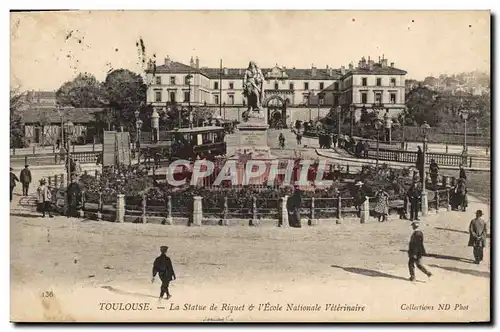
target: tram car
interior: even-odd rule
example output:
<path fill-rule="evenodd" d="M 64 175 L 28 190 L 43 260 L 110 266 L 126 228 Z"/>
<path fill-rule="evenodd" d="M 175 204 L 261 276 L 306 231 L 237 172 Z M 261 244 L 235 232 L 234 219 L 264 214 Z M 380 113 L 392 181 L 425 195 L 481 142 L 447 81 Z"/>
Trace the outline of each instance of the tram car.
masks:
<path fill-rule="evenodd" d="M 209 159 L 226 155 L 227 151 L 227 146 L 225 140 L 225 128 L 217 126 L 204 126 L 206 127 L 180 128 L 165 132 L 160 132 L 160 137 L 159 141 L 155 143 L 150 141 L 144 144 L 140 144 L 141 154 L 147 159 L 152 158 L 157 162 L 164 159 L 171 160 L 181 159 L 192 160 L 207 158 Z"/>

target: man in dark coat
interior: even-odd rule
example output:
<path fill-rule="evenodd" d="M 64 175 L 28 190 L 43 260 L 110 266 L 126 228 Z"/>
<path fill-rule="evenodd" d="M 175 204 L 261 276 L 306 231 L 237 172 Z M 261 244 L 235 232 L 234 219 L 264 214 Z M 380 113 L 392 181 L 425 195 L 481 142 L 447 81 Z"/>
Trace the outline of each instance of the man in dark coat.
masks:
<path fill-rule="evenodd" d="M 289 199 L 287 203 L 287 208 L 289 215 L 289 223 L 291 227 L 300 228 L 301 228 L 301 220 L 300 216 L 301 200 L 302 192 L 298 186 L 295 186 L 294 191 L 292 195 Z"/>
<path fill-rule="evenodd" d="M 431 159 L 429 168 L 429 172 L 432 184 L 434 187 L 434 189 L 437 185 L 437 180 L 439 172 L 439 167 L 437 163 L 436 164 L 435 159 Z"/>
<path fill-rule="evenodd" d="M 69 185 L 67 189 L 68 208 L 68 212 L 67 216 L 70 217 L 77 217 L 78 215 L 78 211 L 77 213 L 78 206 L 81 201 L 81 189 L 76 176 L 72 176 L 72 181 Z"/>
<path fill-rule="evenodd" d="M 15 174 L 13 172 L 13 168 L 10 168 L 10 202 L 12 202 L 13 196 L 13 191 L 16 185 L 16 181 L 19 182 L 19 180 Z"/>
<path fill-rule="evenodd" d="M 421 258 L 426 254 L 423 242 L 423 234 L 418 228 L 420 223 L 416 222 L 412 222 L 411 225 L 413 229 L 413 232 L 410 239 L 408 252 L 409 260 L 408 264 L 410 277 L 409 280 L 411 281 L 415 281 L 415 266 L 430 278 L 432 275 L 421 262 Z"/>
<path fill-rule="evenodd" d="M 29 165 L 25 165 L 25 168 L 20 172 L 20 176 L 19 178 L 22 185 L 23 195 L 24 196 L 28 196 L 28 192 L 30 183 L 31 183 L 32 179 L 31 171 L 29 169 Z"/>
<path fill-rule="evenodd" d="M 482 210 L 476 210 L 476 218 L 472 220 L 469 227 L 469 231 L 470 235 L 468 245 L 473 247 L 473 254 L 475 259 L 475 263 L 478 264 L 483 260 L 483 248 L 485 247 L 486 241 L 487 232 L 486 223 L 482 218 L 483 214 Z"/>
<path fill-rule="evenodd" d="M 420 179 L 423 179 L 424 175 L 424 168 L 425 162 L 423 152 L 420 146 L 418 146 L 417 156 L 416 161 L 416 166 L 419 172 Z"/>
<path fill-rule="evenodd" d="M 412 185 L 409 189 L 407 193 L 408 203 L 409 201 L 410 207 L 410 221 L 417 220 L 419 220 L 418 217 L 419 201 L 421 197 L 421 191 L 419 187 L 418 189 L 418 183 L 415 181 L 413 181 Z"/>
<path fill-rule="evenodd" d="M 462 179 L 467 180 L 467 176 L 464 168 L 463 167 L 462 163 L 460 166 L 459 175 L 459 179 Z"/>
<path fill-rule="evenodd" d="M 365 201 L 366 199 L 366 190 L 362 181 L 358 181 L 355 183 L 354 198 L 354 203 L 357 213 L 358 217 L 362 216 L 361 215 L 361 207 Z"/>
<path fill-rule="evenodd" d="M 169 284 L 171 280 L 176 280 L 175 272 L 174 271 L 171 260 L 166 254 L 169 246 L 161 246 L 160 249 L 161 254 L 154 260 L 152 272 L 153 276 L 151 282 L 153 283 L 157 274 L 162 282 L 160 290 L 160 294 L 159 299 L 163 299 L 164 294 L 168 295 L 167 296 L 167 300 L 171 298 L 171 294 L 169 292 Z"/>

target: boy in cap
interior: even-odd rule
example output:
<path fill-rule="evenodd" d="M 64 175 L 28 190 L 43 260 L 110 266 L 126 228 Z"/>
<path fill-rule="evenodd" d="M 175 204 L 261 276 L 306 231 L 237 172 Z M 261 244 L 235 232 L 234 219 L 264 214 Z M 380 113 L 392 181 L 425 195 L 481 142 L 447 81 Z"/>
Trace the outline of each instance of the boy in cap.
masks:
<path fill-rule="evenodd" d="M 470 222 L 469 231 L 470 235 L 468 245 L 473 247 L 473 254 L 475 259 L 475 263 L 478 264 L 483 260 L 483 249 L 486 243 L 486 237 L 487 233 L 486 222 L 481 218 L 483 214 L 482 210 L 476 210 L 476 218 Z"/>
<path fill-rule="evenodd" d="M 419 223 L 415 221 L 411 223 L 412 229 L 413 227 L 413 232 L 410 239 L 408 252 L 409 260 L 408 264 L 410 276 L 409 281 L 415 281 L 415 265 L 425 274 L 430 278 L 432 274 L 425 267 L 421 262 L 421 258 L 426 254 L 423 242 L 423 233 L 418 229 Z"/>
<path fill-rule="evenodd" d="M 161 246 L 160 249 L 161 254 L 156 258 L 154 262 L 152 271 L 153 275 L 151 282 L 153 283 L 155 279 L 156 274 L 158 274 L 160 279 L 162 282 L 160 290 L 160 294 L 159 299 L 163 299 L 164 294 L 167 293 L 167 300 L 171 298 L 168 287 L 169 287 L 169 282 L 176 279 L 175 273 L 170 258 L 166 255 L 167 249 L 168 251 L 168 246 Z"/>

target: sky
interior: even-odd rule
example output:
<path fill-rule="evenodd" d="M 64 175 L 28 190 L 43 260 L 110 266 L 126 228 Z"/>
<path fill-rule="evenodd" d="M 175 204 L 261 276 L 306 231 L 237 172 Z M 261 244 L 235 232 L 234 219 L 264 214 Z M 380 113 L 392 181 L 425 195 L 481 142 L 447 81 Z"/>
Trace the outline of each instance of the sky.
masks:
<path fill-rule="evenodd" d="M 70 12 L 49 12 L 11 13 L 10 74 L 10 86 L 26 90 L 55 90 L 81 72 L 92 73 L 101 82 L 112 69 L 126 68 L 139 73 L 143 71 L 140 48 L 135 45 L 141 38 L 144 42 L 146 58 L 156 55 L 157 64 L 162 64 L 167 55 L 173 60 L 188 64 L 191 57 L 200 57 L 200 66 L 218 67 L 221 58 L 225 67 L 245 68 L 252 59 L 261 67 L 283 66 L 300 68 L 349 66 L 350 61 L 356 65 L 362 55 L 376 60 L 383 55 L 398 68 L 406 70 L 408 78 L 421 80 L 430 75 L 448 74 L 477 70 L 490 72 L 490 13 L 486 11 L 252 11 L 74 11 Z"/>

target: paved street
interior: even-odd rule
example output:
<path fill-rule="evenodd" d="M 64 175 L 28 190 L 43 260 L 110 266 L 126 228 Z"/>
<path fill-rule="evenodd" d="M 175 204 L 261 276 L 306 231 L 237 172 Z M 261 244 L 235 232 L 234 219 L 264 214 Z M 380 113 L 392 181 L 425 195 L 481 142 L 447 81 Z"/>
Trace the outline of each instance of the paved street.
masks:
<path fill-rule="evenodd" d="M 151 265 L 160 245 L 168 245 L 178 280 L 171 283 L 172 298 L 166 305 L 226 303 L 239 304 L 315 304 L 359 305 L 366 307 L 363 313 L 331 311 L 326 317 L 324 312 L 233 312 L 201 313 L 165 311 L 164 319 L 203 319 L 207 317 L 222 317 L 226 319 L 249 320 L 256 315 L 265 320 L 279 320 L 326 319 L 330 321 L 384 319 L 411 321 L 435 319 L 442 321 L 486 320 L 489 316 L 489 290 L 490 274 L 489 245 L 485 252 L 485 261 L 479 266 L 471 262 L 471 248 L 467 247 L 469 221 L 477 208 L 484 209 L 488 221 L 488 207 L 473 199 L 468 213 L 444 212 L 426 218 L 422 223 L 426 248 L 430 256 L 423 259 L 434 275 L 429 279 L 417 270 L 417 282 L 408 282 L 406 249 L 411 232 L 408 221 L 393 219 L 383 225 L 372 220 L 366 224 L 342 225 L 326 224 L 298 229 L 282 229 L 274 227 L 226 227 L 208 226 L 198 227 L 128 224 L 88 221 L 61 217 L 41 219 L 13 203 L 11 222 L 11 250 L 12 304 L 17 314 L 13 319 L 21 319 L 30 313 L 41 314 L 33 319 L 85 320 L 87 316 L 107 321 L 107 312 L 98 310 L 100 302 L 149 302 L 155 309 L 151 311 L 133 312 L 113 312 L 114 319 L 159 319 L 156 298 L 160 284 L 150 284 Z M 444 303 L 463 304 L 468 310 L 437 311 L 437 306 Z M 433 305 L 435 310 L 401 310 L 401 305 Z M 56 298 L 40 298 L 43 291 L 52 291 Z M 406 304 L 405 298 L 413 300 Z"/>

